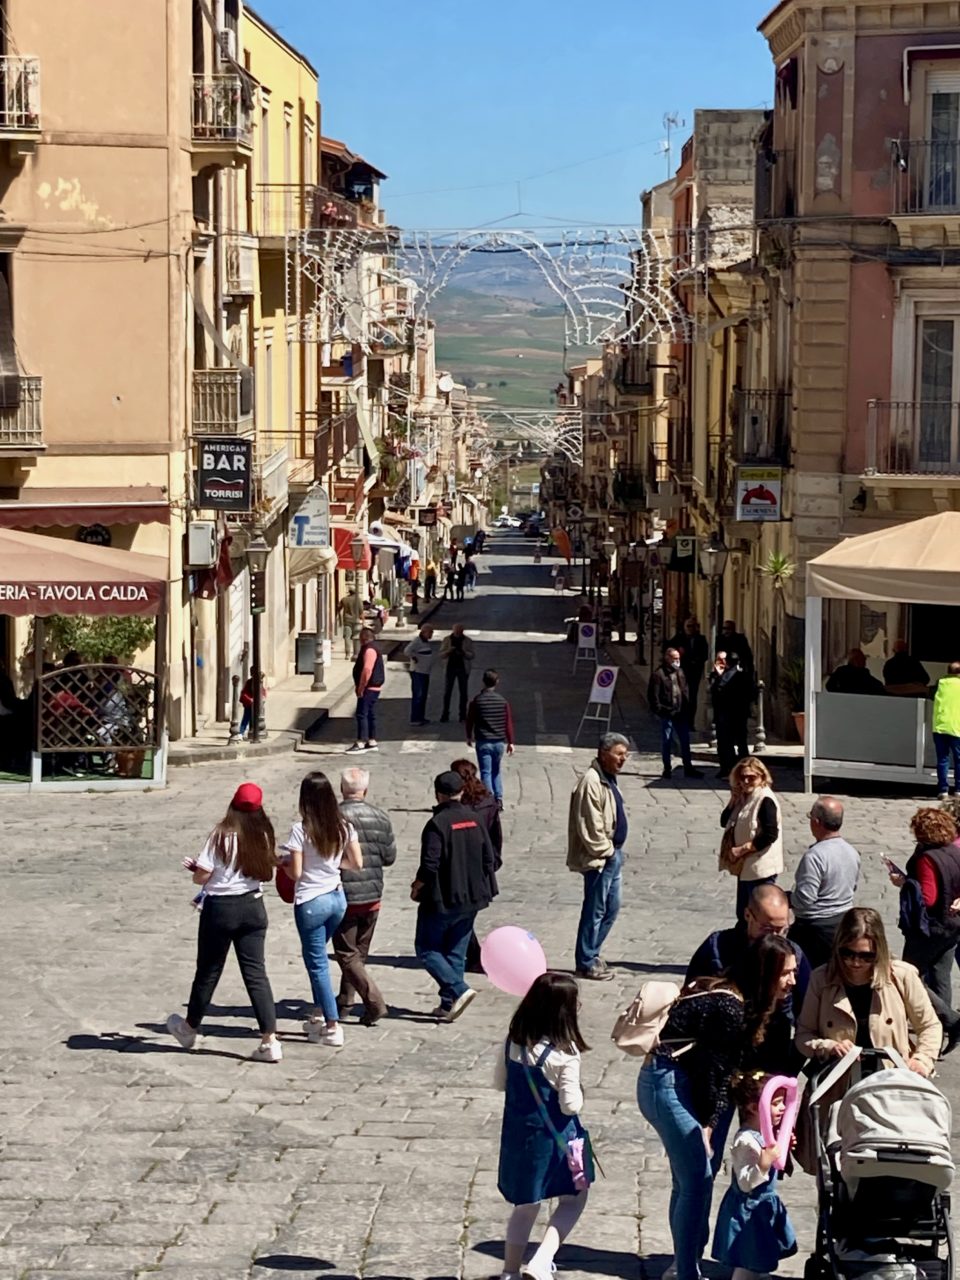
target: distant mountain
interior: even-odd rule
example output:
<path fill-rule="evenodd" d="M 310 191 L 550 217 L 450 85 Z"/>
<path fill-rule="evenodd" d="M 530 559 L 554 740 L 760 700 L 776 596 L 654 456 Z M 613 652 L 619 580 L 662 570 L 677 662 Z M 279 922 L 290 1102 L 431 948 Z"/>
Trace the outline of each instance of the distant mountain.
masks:
<path fill-rule="evenodd" d="M 451 276 L 450 286 L 460 291 L 515 299 L 540 306 L 559 306 L 559 300 L 555 292 L 549 287 L 539 266 L 522 252 L 474 252 L 466 256 Z"/>

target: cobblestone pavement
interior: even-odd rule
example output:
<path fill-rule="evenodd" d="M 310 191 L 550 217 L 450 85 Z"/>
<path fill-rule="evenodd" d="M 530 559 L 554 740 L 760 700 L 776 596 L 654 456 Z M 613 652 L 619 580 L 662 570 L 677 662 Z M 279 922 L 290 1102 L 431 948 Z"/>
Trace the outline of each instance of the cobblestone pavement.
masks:
<path fill-rule="evenodd" d="M 204 1049 L 187 1055 L 162 1030 L 168 1012 L 183 1007 L 191 980 L 196 920 L 181 856 L 195 853 L 244 773 L 240 762 L 176 772 L 165 793 L 0 798 L 5 843 L 2 1083 L 3 1141 L 0 1150 L 0 1279 L 53 1280 L 82 1272 L 100 1277 L 265 1277 L 289 1271 L 330 1277 L 482 1277 L 498 1274 L 505 1208 L 495 1188 L 501 1097 L 490 1088 L 491 1069 L 514 1003 L 478 977 L 480 997 L 459 1023 L 438 1027 L 427 1016 L 437 993 L 411 956 L 415 911 L 407 896 L 434 774 L 462 750 L 458 725 L 408 729 L 407 679 L 394 669 L 383 702 L 383 750 L 363 760 L 373 771 L 372 798 L 392 811 L 402 852 L 392 873 L 376 938 L 378 975 L 395 1015 L 372 1030 L 350 1023 L 341 1051 L 306 1044 L 299 1025 L 308 989 L 289 907 L 269 893 L 268 965 L 281 1014 L 285 1059 L 276 1066 L 248 1062 L 257 1040 L 239 976 L 231 959 L 209 1018 Z M 733 883 L 714 869 L 721 795 L 715 782 L 664 783 L 638 707 L 623 707 L 643 750 L 631 760 L 623 783 L 631 824 L 621 917 L 607 947 L 617 980 L 584 991 L 586 1112 L 606 1173 L 559 1264 L 566 1274 L 658 1276 L 670 1251 L 666 1220 L 668 1173 L 658 1141 L 638 1115 L 635 1098 L 636 1063 L 615 1051 L 608 1037 L 615 1015 L 647 973 L 677 974 L 705 932 L 732 919 Z M 533 568 L 529 546 L 519 541 L 487 559 L 478 595 L 439 613 L 441 631 L 460 617 L 477 638 L 478 666 L 498 665 L 518 723 L 520 749 L 506 767 L 505 858 L 500 897 L 480 919 L 480 930 L 515 921 L 535 930 L 555 967 L 570 967 L 582 883 L 563 867 L 567 796 L 591 752 L 568 745 L 587 691 L 587 672 L 571 676 L 573 650 L 557 639 L 567 603 L 553 595 L 546 565 Z M 910 800 L 852 799 L 846 829 L 865 854 L 864 901 L 879 904 L 892 928 L 896 906 L 876 856 L 881 849 L 903 853 Z M 336 772 L 347 763 L 339 752 L 352 736 L 349 720 L 335 718 L 314 751 L 246 765 L 263 784 L 278 828 L 293 818 L 298 777 L 310 766 Z M 813 1239 L 813 1182 L 798 1174 L 786 1188 L 802 1249 L 784 1273 L 797 1276 Z M 799 776 L 781 773 L 791 870 L 807 839 Z M 948 1064 L 941 1081 L 952 1092 L 958 1072 Z M 432 689 L 429 714 L 438 719 L 439 692 Z"/>

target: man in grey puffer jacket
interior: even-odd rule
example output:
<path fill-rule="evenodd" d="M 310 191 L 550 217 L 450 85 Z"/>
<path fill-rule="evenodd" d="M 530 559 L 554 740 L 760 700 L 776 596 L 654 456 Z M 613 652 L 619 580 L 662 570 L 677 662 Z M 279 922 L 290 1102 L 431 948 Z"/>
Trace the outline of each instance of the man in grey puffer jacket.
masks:
<path fill-rule="evenodd" d="M 332 940 L 335 957 L 342 969 L 341 989 L 336 1001 L 341 1015 L 353 1006 L 355 994 L 363 1001 L 365 1011 L 360 1020 L 363 1025 L 372 1026 L 388 1012 L 384 998 L 365 966 L 379 914 L 384 882 L 383 869 L 394 864 L 397 852 L 394 834 L 388 814 L 368 803 L 369 771 L 359 768 L 347 768 L 341 774 L 341 812 L 355 828 L 363 855 L 363 868 L 357 871 L 342 869 L 341 878 L 347 902 L 346 913 Z"/>

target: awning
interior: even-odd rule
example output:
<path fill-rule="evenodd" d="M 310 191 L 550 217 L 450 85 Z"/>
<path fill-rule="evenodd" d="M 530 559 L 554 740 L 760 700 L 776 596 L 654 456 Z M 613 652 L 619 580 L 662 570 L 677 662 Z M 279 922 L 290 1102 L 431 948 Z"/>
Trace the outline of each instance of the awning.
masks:
<path fill-rule="evenodd" d="M 302 548 L 290 547 L 288 551 L 288 582 L 291 587 L 315 580 L 318 574 L 332 574 L 338 567 L 338 553 L 333 547 L 319 548 Z"/>
<path fill-rule="evenodd" d="M 889 527 L 878 532 L 847 538 L 807 564 L 807 592 L 810 596 L 852 600 L 949 605 L 956 605 L 960 599 L 960 512 L 943 512 L 928 517 Z"/>
<path fill-rule="evenodd" d="M 359 562 L 355 563 L 352 556 L 351 545 L 352 540 L 357 536 L 358 530 L 354 527 L 334 525 L 331 530 L 337 555 L 337 567 L 342 570 L 350 571 L 355 570 L 369 570 L 372 566 L 372 555 L 370 546 L 365 534 L 365 551 Z"/>
<path fill-rule="evenodd" d="M 16 499 L 0 500 L 0 528 L 17 529 L 40 527 L 67 527 L 97 523 L 105 525 L 120 525 L 154 523 L 168 524 L 170 519 L 169 498 L 160 486 L 131 486 L 103 488 L 23 488 Z"/>
<path fill-rule="evenodd" d="M 14 530 L 0 530 L 0 614 L 9 616 L 90 615 L 156 615 L 161 609 L 167 582 L 167 564 L 165 558 Z"/>
<path fill-rule="evenodd" d="M 387 549 L 399 552 L 404 555 L 410 556 L 413 552 L 413 548 L 403 539 L 395 529 L 387 527 L 379 522 L 375 522 L 370 525 L 368 536 L 371 547 L 378 549 Z"/>

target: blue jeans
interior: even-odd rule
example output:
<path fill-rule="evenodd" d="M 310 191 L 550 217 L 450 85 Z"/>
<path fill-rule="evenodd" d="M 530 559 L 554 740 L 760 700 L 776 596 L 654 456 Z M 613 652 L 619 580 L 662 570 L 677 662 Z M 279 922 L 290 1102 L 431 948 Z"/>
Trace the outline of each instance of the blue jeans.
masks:
<path fill-rule="evenodd" d="M 505 741 L 478 741 L 475 746 L 481 780 L 497 799 L 501 800 L 503 796 L 503 790 L 500 769 L 506 746 Z"/>
<path fill-rule="evenodd" d="M 464 979 L 467 950 L 477 914 L 476 910 L 457 912 L 428 912 L 421 906 L 418 911 L 415 939 L 415 950 L 418 958 L 439 987 L 441 1008 L 449 1009 L 457 999 L 469 989 Z"/>
<path fill-rule="evenodd" d="M 357 699 L 356 710 L 357 741 L 361 743 L 376 740 L 376 727 L 375 708 L 380 695 L 380 689 L 372 691 L 368 689 L 364 694 Z"/>
<path fill-rule="evenodd" d="M 426 709 L 431 675 L 417 672 L 411 672 L 411 711 L 410 718 L 412 724 L 420 724 L 426 717 Z"/>
<path fill-rule="evenodd" d="M 587 970 L 593 967 L 598 959 L 603 945 L 618 915 L 621 903 L 622 868 L 623 852 L 618 847 L 600 870 L 589 870 L 584 875 L 584 897 L 577 936 L 575 957 L 577 970 Z"/>
<path fill-rule="evenodd" d="M 241 736 L 245 734 L 249 728 L 252 720 L 252 706 L 244 706 L 240 723 L 239 732 Z"/>
<path fill-rule="evenodd" d="M 698 1280 L 700 1261 L 709 1239 L 709 1219 L 714 1181 L 722 1160 L 724 1142 L 720 1135 L 713 1145 L 713 1160 L 708 1157 L 701 1125 L 693 1114 L 690 1083 L 682 1067 L 655 1057 L 639 1074 L 637 1090 L 639 1110 L 660 1136 L 670 1164 L 672 1185 L 669 1207 L 669 1224 L 674 1246 L 677 1280 Z"/>
<path fill-rule="evenodd" d="M 338 1022 L 339 1016 L 328 963 L 327 945 L 343 919 L 346 909 L 346 900 L 342 887 L 297 905 L 294 910 L 295 921 L 301 941 L 302 955 L 309 976 L 314 1006 L 321 1011 L 328 1022 Z"/>
<path fill-rule="evenodd" d="M 948 791 L 949 781 L 949 773 L 951 761 L 953 766 L 955 789 L 960 795 L 960 737 L 941 733 L 934 733 L 933 737 L 936 751 L 938 791 L 942 793 Z"/>
<path fill-rule="evenodd" d="M 672 749 L 674 732 L 678 740 L 683 767 L 687 769 L 693 768 L 690 749 L 690 736 L 688 719 L 681 713 L 673 717 L 665 716 L 659 717 L 661 729 L 661 751 L 664 770 L 669 770 L 672 766 Z"/>

